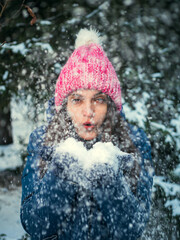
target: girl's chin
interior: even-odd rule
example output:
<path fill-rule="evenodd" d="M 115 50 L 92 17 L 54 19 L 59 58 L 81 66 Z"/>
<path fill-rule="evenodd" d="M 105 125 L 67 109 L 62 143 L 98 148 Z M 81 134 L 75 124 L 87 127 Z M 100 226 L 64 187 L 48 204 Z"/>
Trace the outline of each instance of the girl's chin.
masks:
<path fill-rule="evenodd" d="M 78 136 L 83 139 L 86 140 L 92 140 L 97 137 L 97 132 L 94 131 L 90 132 L 92 131 L 87 131 L 85 132 L 77 132 Z"/>

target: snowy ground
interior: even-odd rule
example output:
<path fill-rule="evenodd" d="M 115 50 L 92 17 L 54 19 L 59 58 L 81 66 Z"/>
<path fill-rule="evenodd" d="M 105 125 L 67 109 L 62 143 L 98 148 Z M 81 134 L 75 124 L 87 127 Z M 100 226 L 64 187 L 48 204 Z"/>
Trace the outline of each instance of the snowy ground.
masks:
<path fill-rule="evenodd" d="M 22 227 L 20 221 L 20 211 L 21 191 L 21 187 L 16 186 L 10 190 L 4 187 L 0 189 L 0 240 L 12 240 L 29 239 L 27 238 L 22 237 L 25 236 L 25 232 Z M 34 127 L 28 121 L 25 117 L 27 114 L 27 108 L 21 103 L 15 104 L 17 103 L 13 102 L 13 110 L 12 114 L 13 122 L 13 128 L 14 144 L 9 146 L 5 147 L 0 146 L 0 171 L 8 169 L 14 169 L 18 166 L 22 166 L 22 161 L 20 157 L 20 153 L 23 149 L 22 145 L 18 141 L 22 139 L 25 146 L 28 142 L 29 135 Z M 166 182 L 164 178 L 160 176 L 156 176 L 154 179 L 154 192 L 155 190 L 155 185 L 161 186 L 164 190 L 166 196 L 175 196 L 180 194 L 180 187 L 176 184 Z M 173 216 L 180 215 L 180 202 L 176 197 L 175 199 L 167 201 L 166 204 L 167 207 L 172 207 L 172 212 Z M 178 175 L 180 174 L 180 165 L 178 165 L 177 169 L 173 172 Z M 143 118 L 141 118 L 139 122 L 143 125 Z M 126 107 L 126 113 L 128 110 Z M 137 116 L 139 115 L 137 111 Z M 147 237 L 145 239 L 147 240 Z M 153 238 L 148 238 L 149 239 Z"/>
<path fill-rule="evenodd" d="M 21 191 L 21 187 L 18 187 L 13 190 L 9 191 L 5 188 L 1 188 L 0 191 L 0 239 L 3 239 L 1 234 L 5 234 L 6 238 L 4 237 L 5 239 L 10 240 L 14 240 L 21 239 L 21 237 L 26 234 L 25 233 L 20 223 L 20 207 Z"/>

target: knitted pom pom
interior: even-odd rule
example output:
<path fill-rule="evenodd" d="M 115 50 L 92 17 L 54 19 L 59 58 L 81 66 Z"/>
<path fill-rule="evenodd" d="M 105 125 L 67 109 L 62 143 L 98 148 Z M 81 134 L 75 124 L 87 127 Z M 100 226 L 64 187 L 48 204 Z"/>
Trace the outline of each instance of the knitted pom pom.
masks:
<path fill-rule="evenodd" d="M 101 44 L 101 38 L 99 37 L 99 33 L 94 29 L 90 28 L 90 30 L 86 29 L 81 29 L 77 35 L 77 37 L 75 43 L 75 48 L 77 48 L 84 45 L 88 45 L 92 43 Z"/>

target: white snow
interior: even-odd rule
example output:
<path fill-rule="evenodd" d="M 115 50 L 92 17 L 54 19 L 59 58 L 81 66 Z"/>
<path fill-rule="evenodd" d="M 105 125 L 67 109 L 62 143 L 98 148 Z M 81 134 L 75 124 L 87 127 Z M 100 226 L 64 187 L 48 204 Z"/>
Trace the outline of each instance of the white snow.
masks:
<path fill-rule="evenodd" d="M 6 87 L 4 86 L 0 86 L 0 91 L 3 91 L 1 92 L 6 91 Z"/>
<path fill-rule="evenodd" d="M 151 122 L 151 126 L 154 128 L 160 129 L 164 131 L 168 129 L 162 124 L 154 122 Z"/>
<path fill-rule="evenodd" d="M 50 21 L 46 20 L 41 20 L 40 23 L 42 25 L 51 25 L 52 23 Z"/>
<path fill-rule="evenodd" d="M 176 176 L 180 176 L 180 164 L 178 164 L 178 165 L 174 171 L 173 171 Z"/>
<path fill-rule="evenodd" d="M 31 42 L 32 41 L 36 42 L 34 44 L 34 45 L 39 46 L 42 48 L 40 49 L 46 50 L 51 54 L 55 53 L 54 52 L 54 51 L 50 44 L 45 42 L 41 42 L 38 40 L 44 41 L 48 39 L 42 39 L 44 38 L 40 39 L 33 38 L 32 37 L 31 41 L 29 40 L 29 39 L 24 43 L 19 43 L 15 42 L 9 43 L 5 43 L 1 48 L 0 53 L 4 54 L 5 49 L 9 49 L 12 50 L 13 53 L 19 53 L 24 56 L 25 55 L 27 54 L 29 50 L 27 49 L 32 46 L 32 44 Z M 47 25 L 47 22 L 46 23 Z"/>
<path fill-rule="evenodd" d="M 180 150 L 180 115 L 177 114 L 176 118 L 172 119 L 171 121 L 171 125 L 175 127 L 176 131 L 172 131 L 172 135 L 174 136 L 177 146 L 178 150 Z M 177 111 L 180 112 L 180 109 Z"/>
<path fill-rule="evenodd" d="M 20 166 L 22 165 L 21 155 L 20 154 L 21 148 L 19 144 L 12 144 L 10 145 L 4 146 L 0 146 L 0 171 L 2 171 L 6 169 L 15 169 Z"/>
<path fill-rule="evenodd" d="M 54 51 L 50 44 L 48 43 L 36 42 L 35 44 L 36 46 L 40 46 L 42 48 L 40 49 L 46 50 L 50 53 L 52 53 L 50 54 L 54 53 Z"/>
<path fill-rule="evenodd" d="M 62 67 L 60 63 L 55 63 L 54 66 L 55 69 L 54 70 L 56 74 L 59 74 L 61 69 L 62 69 Z"/>
<path fill-rule="evenodd" d="M 2 80 L 6 80 L 8 76 L 9 72 L 7 71 L 5 71 L 2 78 L 4 79 Z"/>
<path fill-rule="evenodd" d="M 164 180 L 166 179 L 162 176 L 155 176 L 154 179 L 154 185 L 158 185 L 162 187 L 167 197 L 168 196 L 177 196 L 175 195 L 180 194 L 180 186 L 179 184 L 171 183 Z"/>
<path fill-rule="evenodd" d="M 16 189 L 9 191 L 7 189 L 3 188 L 0 189 L 0 237 L 2 233 L 3 235 L 4 233 L 7 237 L 2 239 L 11 240 L 16 240 L 23 236 L 25 232 L 22 227 L 20 221 L 20 211 L 21 191 L 21 187 L 16 188 Z"/>
<path fill-rule="evenodd" d="M 83 143 L 78 141 L 73 138 L 68 138 L 67 140 L 59 144 L 56 150 L 56 154 L 60 153 L 67 154 L 68 154 L 78 160 L 80 165 L 85 169 L 87 170 L 91 168 L 96 164 L 107 163 L 111 165 L 115 171 L 116 173 L 118 170 L 118 160 L 116 156 L 119 155 L 126 155 L 128 154 L 121 151 L 115 146 L 110 142 L 106 143 L 100 143 L 102 142 L 95 143 L 92 149 L 88 150 L 83 146 Z"/>
<path fill-rule="evenodd" d="M 30 134 L 33 130 L 33 124 L 28 121 L 28 118 L 26 118 L 28 111 L 27 106 L 22 101 L 18 102 L 14 101 L 16 100 L 12 98 L 11 105 L 12 113 L 11 111 L 12 122 L 13 140 L 13 144 L 8 145 L 4 146 L 0 145 L 0 171 L 2 171 L 8 169 L 15 169 L 20 166 L 22 165 L 21 152 L 25 150 L 27 146 L 29 140 L 29 136 Z M 25 147 L 23 147 L 21 142 L 22 140 Z"/>
<path fill-rule="evenodd" d="M 172 215 L 175 216 L 180 215 L 180 200 L 176 199 L 172 199 L 174 200 L 168 200 L 165 205 L 165 207 L 171 207 L 172 211 Z"/>
<path fill-rule="evenodd" d="M 180 134 L 180 116 L 174 116 L 176 117 L 172 119 L 170 123 L 170 126 L 172 127 L 167 127 L 164 125 L 160 123 L 154 122 L 151 121 L 151 128 L 154 129 L 152 128 L 156 129 L 160 129 L 165 132 L 169 132 L 168 133 L 166 137 L 166 142 L 173 142 L 173 138 L 175 142 L 176 141 L 177 150 L 180 150 L 180 136 L 179 138 Z"/>
<path fill-rule="evenodd" d="M 134 0 L 125 0 L 123 1 L 124 5 L 129 6 L 133 4 L 134 2 Z"/>
<path fill-rule="evenodd" d="M 172 215 L 175 216 L 180 215 L 180 201 L 177 197 L 176 196 L 180 195 L 180 185 L 178 184 L 167 182 L 163 176 L 155 176 L 154 178 L 154 182 L 153 191 L 155 191 L 155 185 L 159 185 L 164 191 L 167 198 L 169 198 L 176 197 L 177 198 L 175 198 L 171 200 L 168 199 L 165 204 L 165 207 L 171 207 L 172 211 Z"/>
<path fill-rule="evenodd" d="M 148 112 L 147 111 L 146 102 L 149 97 L 150 97 L 148 93 L 144 92 L 146 93 L 141 94 L 144 96 L 140 100 L 134 103 L 135 109 L 136 110 L 132 110 L 125 101 L 123 101 L 124 103 L 123 107 L 124 111 L 126 114 L 126 116 L 129 121 L 135 122 L 139 125 L 138 126 L 144 129 L 145 125 L 144 125 L 147 119 Z"/>
<path fill-rule="evenodd" d="M 10 49 L 15 53 L 22 53 L 20 54 L 25 55 L 28 51 L 28 50 L 25 45 L 26 44 L 22 43 L 17 44 L 16 42 L 11 42 L 13 43 L 5 43 L 2 47 L 1 53 L 3 53 L 5 49 Z"/>
<path fill-rule="evenodd" d="M 150 76 L 153 78 L 161 78 L 162 77 L 162 73 L 158 72 L 156 73 L 154 73 Z"/>

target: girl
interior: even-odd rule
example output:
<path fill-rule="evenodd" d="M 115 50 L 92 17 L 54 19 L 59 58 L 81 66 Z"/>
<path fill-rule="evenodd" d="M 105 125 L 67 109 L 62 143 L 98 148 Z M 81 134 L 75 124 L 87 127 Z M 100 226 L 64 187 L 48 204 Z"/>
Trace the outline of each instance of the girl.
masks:
<path fill-rule="evenodd" d="M 35 130 L 30 137 L 27 162 L 22 177 L 22 197 L 21 218 L 22 224 L 33 240 L 45 239 L 78 240 L 88 239 L 107 240 L 113 239 L 122 240 L 134 240 L 140 237 L 148 220 L 149 214 L 152 183 L 152 175 L 150 147 L 144 132 L 127 124 L 122 112 L 120 83 L 113 67 L 103 50 L 97 33 L 93 30 L 82 29 L 77 36 L 75 49 L 62 70 L 56 84 L 55 100 L 49 100 L 48 119 L 47 124 Z"/>

